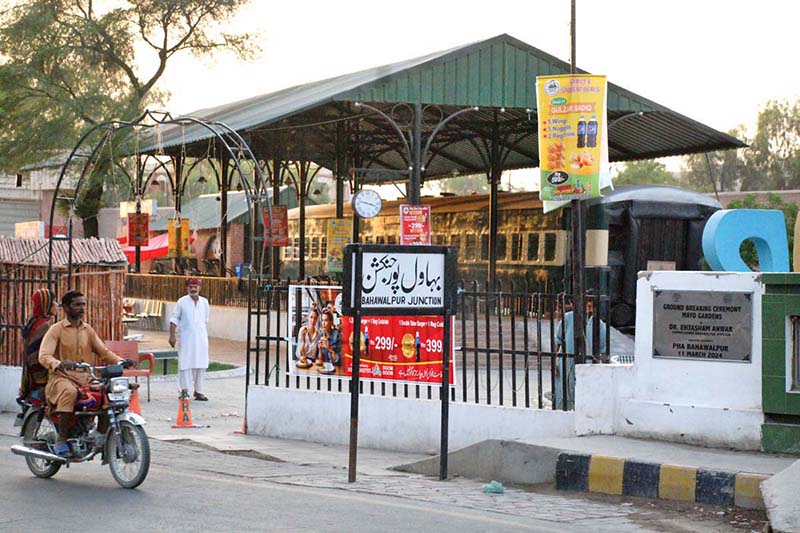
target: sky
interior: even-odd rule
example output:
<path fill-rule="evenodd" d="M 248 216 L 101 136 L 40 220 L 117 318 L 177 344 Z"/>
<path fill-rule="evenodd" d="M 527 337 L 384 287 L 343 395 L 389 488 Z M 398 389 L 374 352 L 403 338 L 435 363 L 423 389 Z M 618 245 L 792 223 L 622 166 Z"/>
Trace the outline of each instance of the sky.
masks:
<path fill-rule="evenodd" d="M 407 0 L 400 2 L 343 0 L 279 2 L 252 0 L 224 29 L 257 33 L 261 54 L 253 62 L 243 62 L 226 53 L 209 60 L 188 56 L 176 57 L 159 84 L 171 93 L 166 108 L 178 115 L 316 80 L 412 58 L 506 33 L 567 62 L 570 56 L 570 0 L 487 1 Z M 723 132 L 743 124 L 753 136 L 759 111 L 770 99 L 785 99 L 792 103 L 800 98 L 800 72 L 795 61 L 800 3 L 788 0 L 577 0 L 577 66 L 589 72 L 606 75 L 609 81 Z M 663 160 L 670 170 L 680 170 L 680 157 Z"/>
<path fill-rule="evenodd" d="M 213 60 L 177 56 L 159 85 L 172 93 L 167 108 L 176 113 L 185 113 L 303 83 L 410 58 L 507 33 L 561 59 L 569 61 L 569 0 L 487 1 L 441 1 L 367 2 L 353 0 L 285 2 L 252 0 L 225 29 L 259 32 L 260 58 L 247 64 L 226 53 Z M 787 0 L 660 0 L 577 0 L 577 65 L 590 72 L 609 76 L 607 80 L 724 132 L 742 123 L 753 131 L 759 109 L 770 99 L 797 100 L 800 95 L 800 72 L 795 63 L 800 3 Z"/>

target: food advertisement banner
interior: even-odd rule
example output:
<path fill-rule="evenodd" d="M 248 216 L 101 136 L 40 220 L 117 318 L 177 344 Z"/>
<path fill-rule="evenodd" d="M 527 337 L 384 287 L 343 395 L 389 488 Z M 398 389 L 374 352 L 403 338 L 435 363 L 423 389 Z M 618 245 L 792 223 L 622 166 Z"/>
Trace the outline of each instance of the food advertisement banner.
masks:
<path fill-rule="evenodd" d="M 271 225 L 269 214 L 266 207 L 263 212 L 265 228 L 265 246 L 289 246 L 290 242 L 288 228 L 288 208 L 284 205 L 275 205 L 270 207 L 272 216 Z"/>
<path fill-rule="evenodd" d="M 444 330 L 444 316 L 400 316 L 370 316 L 361 318 L 362 337 L 361 341 L 360 374 L 361 379 L 369 379 L 424 384 L 440 384 L 442 380 L 442 365 Z M 343 317 L 342 324 L 344 362 L 345 366 L 344 373 L 347 377 L 352 375 L 353 353 L 353 317 Z M 454 339 L 452 333 L 455 327 L 451 327 L 449 385 L 454 385 L 455 367 L 453 353 Z"/>
<path fill-rule="evenodd" d="M 431 245 L 430 221 L 431 209 L 430 205 L 400 205 L 400 231 L 401 229 L 400 242 L 401 245 Z"/>
<path fill-rule="evenodd" d="M 168 258 L 185 257 L 189 257 L 191 253 L 190 242 L 190 220 L 186 218 L 170 218 L 168 221 Z"/>
<path fill-rule="evenodd" d="M 146 213 L 128 213 L 127 217 L 128 237 L 128 246 L 148 246 L 149 242 L 149 215 Z"/>
<path fill-rule="evenodd" d="M 346 244 L 352 240 L 352 219 L 329 219 L 327 227 L 327 271 L 331 273 L 339 273 L 343 272 L 344 260 L 344 248 Z"/>
<path fill-rule="evenodd" d="M 540 198 L 545 201 L 559 201 L 591 198 L 600 196 L 601 182 L 601 173 L 607 173 L 608 163 L 608 151 L 606 107 L 606 77 L 602 75 L 537 76 L 537 106 L 539 118 L 538 133 L 540 165 Z"/>
<path fill-rule="evenodd" d="M 361 379 L 423 384 L 441 384 L 444 323 L 443 316 L 399 316 L 362 316 L 361 354 L 360 371 Z M 291 362 L 288 366 L 290 375 L 350 378 L 353 368 L 353 317 L 341 316 L 341 286 L 312 286 L 292 285 L 289 290 L 289 330 Z M 450 385 L 454 384 L 455 366 L 453 352 L 455 338 L 451 337 L 450 364 Z M 451 333 L 455 326 L 451 320 Z"/>

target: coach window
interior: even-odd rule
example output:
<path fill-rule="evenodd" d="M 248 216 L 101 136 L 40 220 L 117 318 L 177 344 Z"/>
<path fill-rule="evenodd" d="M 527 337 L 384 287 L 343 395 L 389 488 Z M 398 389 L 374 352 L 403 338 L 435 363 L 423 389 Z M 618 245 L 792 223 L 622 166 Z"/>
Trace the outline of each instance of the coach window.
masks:
<path fill-rule="evenodd" d="M 436 235 L 435 240 L 435 244 L 438 245 L 442 246 L 445 245 L 445 236 L 443 235 Z"/>
<path fill-rule="evenodd" d="M 497 237 L 496 247 L 497 253 L 497 260 L 505 260 L 507 255 L 507 236 L 504 234 L 498 234 Z"/>
<path fill-rule="evenodd" d="M 540 242 L 540 237 L 539 233 L 529 233 L 527 237 L 527 261 L 534 262 L 539 261 L 540 254 L 539 250 Z"/>
<path fill-rule="evenodd" d="M 397 242 L 397 237 L 393 235 L 389 235 L 391 236 L 388 236 L 387 241 L 388 244 L 396 244 Z"/>
<path fill-rule="evenodd" d="M 307 237 L 304 240 L 304 254 L 306 258 L 309 258 L 310 246 L 310 239 L 311 238 Z"/>
<path fill-rule="evenodd" d="M 377 244 L 381 245 L 386 243 L 385 238 L 384 236 L 377 236 L 376 239 L 376 244 Z"/>
<path fill-rule="evenodd" d="M 521 235 L 517 233 L 513 233 L 511 236 L 511 254 L 510 261 L 519 261 L 521 258 L 521 246 L 522 242 L 521 239 Z"/>
<path fill-rule="evenodd" d="M 326 258 L 327 256 L 327 237 L 321 237 L 320 244 L 320 254 L 322 258 Z"/>
<path fill-rule="evenodd" d="M 557 237 L 555 233 L 546 233 L 544 241 L 544 261 L 554 261 L 556 257 L 556 249 Z"/>
<path fill-rule="evenodd" d="M 311 250 L 310 255 L 313 259 L 319 257 L 319 238 L 315 236 L 315 237 L 312 238 L 311 243 Z"/>
<path fill-rule="evenodd" d="M 475 260 L 476 256 L 476 236 L 473 234 L 467 234 L 466 237 L 465 260 Z"/>
<path fill-rule="evenodd" d="M 460 235 L 451 235 L 450 238 L 450 246 L 456 249 L 456 251 L 460 253 Z"/>
<path fill-rule="evenodd" d="M 488 260 L 489 256 L 489 238 L 488 234 L 482 234 L 481 237 L 481 257 L 480 255 L 481 260 Z"/>
<path fill-rule="evenodd" d="M 364 239 L 364 242 L 368 244 L 372 243 L 373 242 L 373 238 L 371 235 L 367 235 Z"/>

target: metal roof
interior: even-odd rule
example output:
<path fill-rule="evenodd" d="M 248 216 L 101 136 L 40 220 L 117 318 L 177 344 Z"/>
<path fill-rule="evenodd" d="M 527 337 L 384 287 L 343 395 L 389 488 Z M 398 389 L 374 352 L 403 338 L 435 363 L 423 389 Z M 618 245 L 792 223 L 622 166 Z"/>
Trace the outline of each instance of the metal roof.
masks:
<path fill-rule="evenodd" d="M 307 159 L 327 168 L 335 168 L 337 126 L 345 124 L 349 141 L 357 143 L 365 162 L 362 166 L 378 169 L 406 169 L 403 145 L 396 131 L 379 115 L 353 107 L 353 102 L 366 102 L 403 121 L 406 104 L 423 103 L 427 110 L 422 130 L 428 135 L 440 118 L 465 107 L 480 106 L 477 111 L 462 114 L 440 131 L 431 147 L 431 159 L 424 161 L 426 178 L 447 176 L 454 172 L 485 172 L 490 139 L 497 139 L 505 156 L 504 169 L 539 167 L 538 152 L 535 78 L 540 75 L 569 73 L 569 64 L 506 34 L 492 38 L 413 59 L 310 83 L 191 113 L 190 116 L 223 123 L 241 133 L 259 158 Z M 745 143 L 609 82 L 608 89 L 609 160 L 626 161 L 742 147 Z M 170 126 L 161 126 L 158 145 L 151 139 L 143 151 L 174 150 L 178 146 L 195 144 L 187 153 L 201 154 L 213 135 L 202 126 Z M 365 177 L 365 182 L 387 181 L 377 173 Z"/>

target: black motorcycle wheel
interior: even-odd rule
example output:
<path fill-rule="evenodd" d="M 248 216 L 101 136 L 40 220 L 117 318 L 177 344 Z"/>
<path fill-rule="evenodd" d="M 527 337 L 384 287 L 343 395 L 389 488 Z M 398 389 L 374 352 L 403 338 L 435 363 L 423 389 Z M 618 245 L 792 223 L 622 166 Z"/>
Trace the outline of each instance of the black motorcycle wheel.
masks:
<path fill-rule="evenodd" d="M 43 450 L 49 450 L 49 445 L 53 444 L 57 438 L 57 433 L 54 426 L 47 418 L 43 418 L 40 422 L 37 416 L 33 415 L 27 419 L 23 428 L 24 445 L 39 448 Z M 60 469 L 63 464 L 59 463 L 25 456 L 25 459 L 28 467 L 35 476 L 41 478 L 49 478 L 56 474 Z"/>
<path fill-rule="evenodd" d="M 121 448 L 117 448 L 117 442 L 113 432 L 109 432 L 107 439 L 107 457 L 112 475 L 119 485 L 125 488 L 132 489 L 140 485 L 146 478 L 150 463 L 150 451 L 148 438 L 143 428 L 128 421 L 120 421 L 120 434 Z"/>

